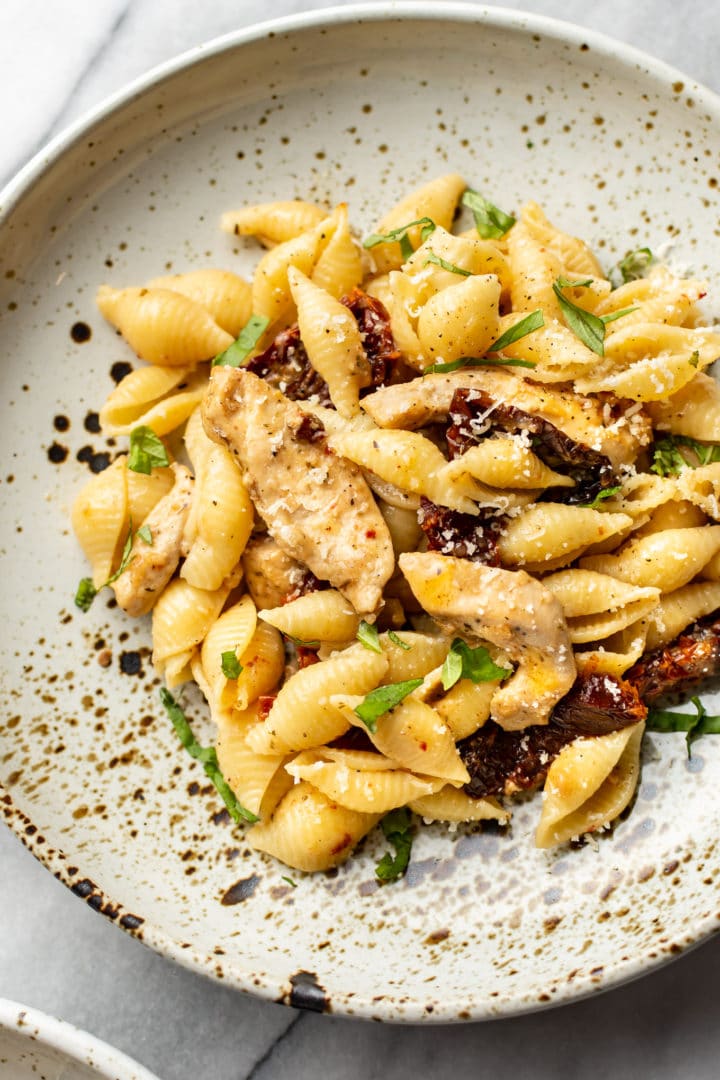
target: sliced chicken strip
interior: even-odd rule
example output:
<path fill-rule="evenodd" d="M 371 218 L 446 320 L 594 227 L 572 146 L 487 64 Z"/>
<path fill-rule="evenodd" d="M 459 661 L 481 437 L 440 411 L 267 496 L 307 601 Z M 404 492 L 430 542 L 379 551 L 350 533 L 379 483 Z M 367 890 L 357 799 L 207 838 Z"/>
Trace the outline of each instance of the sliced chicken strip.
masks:
<path fill-rule="evenodd" d="M 447 633 L 457 635 L 470 642 L 490 642 L 502 649 L 517 666 L 513 675 L 494 694 L 491 704 L 491 717 L 506 730 L 516 730 L 532 725 L 547 723 L 553 708 L 572 686 L 577 675 L 570 638 L 560 602 L 541 583 L 523 571 L 510 571 L 432 552 L 401 554 L 399 564 L 419 602 Z"/>
<path fill-rule="evenodd" d="M 373 613 L 380 605 L 383 587 L 394 571 L 394 556 L 389 530 L 359 469 L 330 452 L 320 423 L 261 379 L 242 368 L 215 367 L 203 406 L 203 419 L 207 435 L 228 447 L 237 458 L 253 502 L 276 542 L 288 555 L 307 566 L 319 580 L 326 580 L 343 593 L 359 613 Z"/>
<path fill-rule="evenodd" d="M 267 609 L 281 606 L 296 596 L 304 594 L 314 581 L 313 575 L 296 560 L 287 555 L 271 536 L 266 534 L 251 538 L 246 547 L 242 557 L 242 561 L 247 589 L 258 609 Z"/>
<path fill-rule="evenodd" d="M 485 392 L 495 401 L 508 404 L 548 421 L 575 441 L 605 455 L 615 467 L 634 462 L 642 446 L 650 442 L 652 434 L 649 419 L 637 408 L 627 417 L 624 412 L 614 420 L 601 403 L 538 383 L 532 383 L 515 374 L 496 368 L 479 367 L 450 373 L 425 375 L 404 383 L 384 387 L 363 398 L 362 407 L 380 427 L 417 429 L 447 417 L 454 392 L 463 387 Z"/>
<path fill-rule="evenodd" d="M 134 537 L 127 566 L 114 583 L 115 596 L 120 607 L 130 616 L 142 616 L 150 611 L 177 568 L 180 557 L 186 553 L 183 549 L 183 534 L 191 503 L 195 479 L 187 468 L 176 463 L 171 466 L 175 474 L 175 485 L 154 507 L 142 523 Z M 139 534 L 141 529 L 143 534 L 151 536 L 150 544 Z"/>

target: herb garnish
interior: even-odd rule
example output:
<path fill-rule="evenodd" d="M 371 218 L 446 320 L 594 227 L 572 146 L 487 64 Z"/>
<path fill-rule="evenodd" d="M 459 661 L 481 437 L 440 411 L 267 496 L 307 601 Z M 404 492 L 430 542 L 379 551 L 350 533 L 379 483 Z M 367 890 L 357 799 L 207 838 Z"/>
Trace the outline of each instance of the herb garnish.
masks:
<path fill-rule="evenodd" d="M 501 210 L 475 190 L 467 189 L 463 195 L 461 202 L 472 211 L 477 231 L 480 236 L 485 239 L 498 239 L 505 235 L 515 223 L 515 218 Z"/>
<path fill-rule="evenodd" d="M 637 306 L 625 308 L 602 316 L 587 311 L 574 303 L 564 295 L 561 289 L 587 287 L 593 284 L 593 278 L 574 281 L 559 276 L 553 284 L 553 290 L 558 300 L 567 325 L 586 346 L 599 355 L 604 356 L 604 342 L 606 325 L 636 310 Z"/>
<path fill-rule="evenodd" d="M 487 352 L 498 352 L 529 334 L 545 325 L 542 310 L 538 309 L 526 316 L 508 329 L 495 341 L 488 347 Z"/>
<path fill-rule="evenodd" d="M 595 509 L 598 508 L 603 501 L 615 495 L 621 491 L 621 485 L 617 484 L 601 489 L 591 502 L 578 504 L 578 506 Z"/>
<path fill-rule="evenodd" d="M 508 669 L 498 666 L 493 662 L 487 649 L 483 645 L 472 649 L 463 639 L 455 638 L 452 643 L 441 671 L 441 679 L 443 688 L 446 692 L 462 678 L 467 678 L 476 683 L 492 681 L 506 678 L 512 674 L 512 669 Z"/>
<path fill-rule="evenodd" d="M 116 571 L 96 589 L 91 578 L 84 578 L 79 581 L 74 600 L 76 606 L 85 612 L 89 610 L 97 594 L 105 587 L 114 583 L 127 568 L 134 558 L 131 553 L 134 538 L 132 527 L 132 521 L 130 521 L 128 533 L 122 550 L 120 563 Z M 142 526 L 135 535 L 141 535 L 145 542 L 152 544 L 152 534 L 147 526 Z M 145 538 L 150 537 L 149 541 Z"/>
<path fill-rule="evenodd" d="M 704 444 L 688 436 L 680 435 L 670 435 L 655 442 L 653 462 L 649 470 L 660 476 L 677 475 L 686 467 L 694 467 L 702 466 L 720 461 L 720 444 Z M 697 459 L 697 466 L 681 451 L 683 447 L 689 450 Z"/>
<path fill-rule="evenodd" d="M 371 234 L 363 241 L 363 245 L 367 250 L 380 244 L 396 242 L 400 242 L 401 255 L 404 261 L 410 258 L 414 252 L 408 233 L 410 229 L 418 225 L 423 226 L 419 235 L 422 243 L 436 230 L 436 223 L 429 217 L 424 217 L 412 221 L 385 234 Z"/>
<path fill-rule="evenodd" d="M 259 315 L 252 315 L 234 342 L 223 352 L 217 355 L 212 362 L 212 367 L 221 366 L 239 367 L 243 365 L 261 338 L 270 322 L 269 318 Z"/>
<path fill-rule="evenodd" d="M 381 686 L 368 693 L 363 700 L 354 710 L 359 719 L 365 724 L 369 731 L 373 732 L 377 731 L 377 720 L 383 715 L 401 703 L 409 694 L 423 683 L 423 677 Z"/>
<path fill-rule="evenodd" d="M 472 276 L 472 272 L 462 268 L 442 258 L 433 252 L 429 252 L 428 256 L 425 260 L 424 265 L 433 264 L 437 265 L 445 270 L 454 274 L 467 277 Z"/>
<path fill-rule="evenodd" d="M 242 820 L 252 823 L 257 822 L 259 818 L 242 806 L 222 774 L 214 747 L 201 747 L 195 737 L 184 713 L 171 694 L 166 688 L 161 688 L 160 693 L 161 701 L 182 744 L 189 754 L 203 765 L 205 772 L 219 793 L 231 817 L 239 824 Z"/>
<path fill-rule="evenodd" d="M 720 734 L 720 716 L 708 715 L 704 706 L 698 697 L 692 697 L 691 702 L 695 708 L 696 714 L 678 712 L 663 710 L 649 710 L 646 722 L 648 730 L 663 732 L 676 732 L 685 731 L 688 756 L 691 757 L 691 743 L 704 734 Z"/>
<path fill-rule="evenodd" d="M 130 434 L 127 468 L 133 471 L 147 475 L 151 474 L 153 467 L 165 467 L 169 465 L 169 459 L 165 446 L 150 426 L 140 425 L 132 430 Z"/>
<path fill-rule="evenodd" d="M 615 288 L 620 284 L 632 282 L 644 276 L 645 272 L 654 260 L 653 254 L 647 246 L 630 252 L 609 271 L 608 276 Z"/>
<path fill-rule="evenodd" d="M 280 878 L 293 888 L 298 888 L 297 883 L 293 879 L 288 876 L 283 876 Z"/>
<path fill-rule="evenodd" d="M 527 360 L 499 357 L 472 357 L 466 356 L 446 363 L 442 362 L 431 365 L 424 369 L 423 375 L 434 373 L 449 373 L 465 367 L 496 366 L 512 366 L 530 368 L 535 368 L 536 364 Z"/>
<path fill-rule="evenodd" d="M 403 876 L 409 863 L 412 845 L 411 822 L 411 816 L 407 808 L 403 807 L 392 811 L 385 816 L 381 822 L 381 827 L 385 836 L 395 849 L 394 857 L 390 852 L 386 852 L 376 867 L 375 874 L 380 881 L 386 883 L 394 881 Z"/>
<path fill-rule="evenodd" d="M 237 679 L 243 670 L 243 668 L 238 659 L 235 650 L 229 650 L 221 653 L 221 670 L 227 679 Z"/>
<path fill-rule="evenodd" d="M 142 525 L 137 531 L 135 535 L 149 546 L 153 546 L 153 538 L 151 530 L 148 525 Z"/>
<path fill-rule="evenodd" d="M 382 649 L 379 638 L 377 627 L 363 619 L 358 626 L 357 634 L 357 638 L 363 645 L 366 648 L 377 653 L 381 653 Z"/>
<path fill-rule="evenodd" d="M 388 639 L 394 644 L 407 652 L 412 649 L 412 645 L 404 641 L 391 629 L 388 632 Z"/>

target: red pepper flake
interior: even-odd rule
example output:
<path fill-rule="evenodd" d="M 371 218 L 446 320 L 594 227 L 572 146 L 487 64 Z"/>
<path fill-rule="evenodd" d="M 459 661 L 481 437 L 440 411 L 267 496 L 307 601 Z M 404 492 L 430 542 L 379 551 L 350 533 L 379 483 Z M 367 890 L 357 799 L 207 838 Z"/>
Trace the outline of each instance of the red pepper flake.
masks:
<path fill-rule="evenodd" d="M 367 539 L 372 539 L 376 538 L 376 531 L 373 529 L 368 529 L 365 534 Z"/>

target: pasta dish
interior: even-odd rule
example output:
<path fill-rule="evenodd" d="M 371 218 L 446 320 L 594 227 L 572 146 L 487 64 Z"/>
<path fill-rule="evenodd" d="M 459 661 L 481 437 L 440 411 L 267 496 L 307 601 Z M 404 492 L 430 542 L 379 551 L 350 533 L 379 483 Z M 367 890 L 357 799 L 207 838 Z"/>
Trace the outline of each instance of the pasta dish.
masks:
<path fill-rule="evenodd" d="M 265 247 L 251 282 L 229 270 L 201 268 L 123 288 L 99 287 L 98 307 L 141 361 L 112 391 L 99 413 L 104 434 L 128 437 L 128 448 L 81 490 L 72 509 L 72 526 L 92 568 L 75 599 L 86 610 L 99 590 L 109 586 L 125 613 L 152 619 L 153 664 L 166 683 L 161 698 L 183 745 L 204 767 L 251 846 L 300 871 L 321 871 L 341 863 L 379 822 L 392 848 L 375 870 L 380 881 L 393 880 L 407 867 L 412 834 L 423 822 L 508 824 L 515 797 L 537 790 L 537 846 L 551 848 L 607 828 L 630 806 L 637 786 L 645 727 L 687 731 L 688 742 L 719 725 L 696 701 L 696 714 L 658 709 L 668 693 L 688 692 L 719 667 L 720 648 L 720 388 L 706 369 L 720 356 L 720 334 L 700 324 L 705 282 L 679 275 L 641 247 L 606 271 L 585 242 L 556 228 L 533 201 L 511 216 L 451 173 L 407 194 L 360 242 L 351 231 L 345 203 L 331 211 L 301 200 L 254 205 L 223 215 L 222 229 Z M 176 690 L 192 679 L 203 692 L 217 733 L 215 746 L 199 745 Z"/>

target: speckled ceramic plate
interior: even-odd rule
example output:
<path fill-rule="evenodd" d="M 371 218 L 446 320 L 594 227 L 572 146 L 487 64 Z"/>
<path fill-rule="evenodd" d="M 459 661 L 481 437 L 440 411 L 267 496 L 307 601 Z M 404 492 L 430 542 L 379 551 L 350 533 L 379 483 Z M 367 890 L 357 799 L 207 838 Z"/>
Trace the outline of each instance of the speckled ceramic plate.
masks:
<path fill-rule="evenodd" d="M 133 88 L 49 148 L 3 195 L 0 225 L 0 307 L 3 345 L 2 512 L 2 809 L 19 836 L 81 899 L 164 954 L 235 987 L 308 1008 L 394 1020 L 485 1018 L 567 1000 L 633 977 L 713 932 L 719 922 L 720 740 L 699 742 L 689 762 L 681 735 L 647 739 L 640 791 L 631 814 L 595 845 L 549 854 L 531 846 L 537 805 L 521 805 L 508 832 L 424 828 L 416 841 L 410 871 L 400 883 L 379 889 L 373 871 L 384 842 L 372 836 L 339 872 L 284 881 L 284 868 L 250 852 L 193 761 L 182 752 L 161 708 L 149 657 L 149 628 L 98 602 L 86 616 L 73 607 L 73 589 L 86 568 L 68 526 L 68 505 L 93 466 L 114 449 L 97 433 L 95 412 L 111 387 L 113 366 L 131 356 L 94 309 L 97 283 L 134 284 L 162 272 L 213 263 L 249 271 L 257 252 L 233 243 L 217 228 L 221 211 L 249 201 L 305 196 L 331 203 L 349 199 L 353 221 L 364 230 L 411 185 L 451 169 L 509 209 L 532 196 L 562 228 L 588 238 L 610 265 L 631 246 L 673 244 L 673 260 L 720 281 L 716 202 L 720 160 L 720 104 L 708 92 L 650 59 L 582 30 L 508 11 L 450 4 L 404 4 L 320 13 L 233 36 L 186 56 Z M 202 738 L 212 738 L 199 703 L 189 707 Z"/>
<path fill-rule="evenodd" d="M 7 1080 L 96 1080 L 158 1080 L 151 1073 L 115 1049 L 68 1023 L 12 1001 L 0 998 L 0 1079 Z"/>

